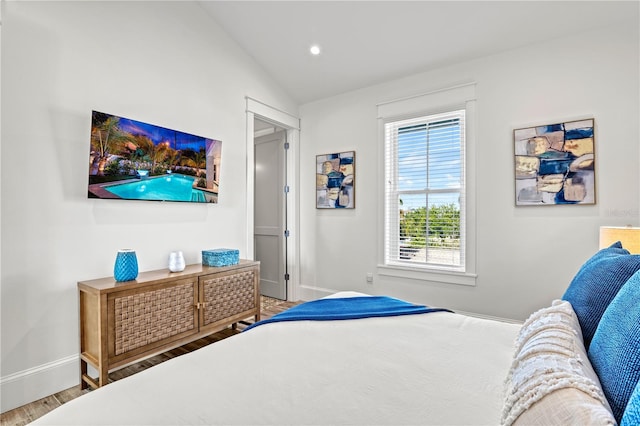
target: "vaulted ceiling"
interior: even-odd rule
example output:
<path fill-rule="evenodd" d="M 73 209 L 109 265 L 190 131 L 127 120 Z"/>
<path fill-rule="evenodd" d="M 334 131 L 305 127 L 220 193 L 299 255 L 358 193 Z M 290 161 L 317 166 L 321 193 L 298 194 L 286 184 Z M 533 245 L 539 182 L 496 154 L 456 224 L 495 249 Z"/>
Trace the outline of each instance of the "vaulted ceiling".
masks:
<path fill-rule="evenodd" d="M 301 104 L 397 78 L 604 26 L 619 24 L 626 21 L 639 25 L 639 5 L 637 1 L 201 1 L 202 6 L 255 61 L 259 64 L 297 101 Z M 309 49 L 313 43 L 319 45 L 323 52 L 317 56 L 310 55 Z"/>

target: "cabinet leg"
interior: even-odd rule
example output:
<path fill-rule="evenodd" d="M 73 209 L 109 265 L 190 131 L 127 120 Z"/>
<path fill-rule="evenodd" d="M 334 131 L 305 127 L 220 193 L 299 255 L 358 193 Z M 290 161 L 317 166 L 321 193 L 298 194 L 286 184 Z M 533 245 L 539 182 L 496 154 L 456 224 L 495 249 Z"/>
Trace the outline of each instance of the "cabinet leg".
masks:
<path fill-rule="evenodd" d="M 100 387 L 104 386 L 104 385 L 108 384 L 109 380 L 108 369 L 106 368 L 100 368 L 99 374 L 99 378 L 98 382 Z"/>
<path fill-rule="evenodd" d="M 83 390 L 88 388 L 88 384 L 85 380 L 84 378 L 87 374 L 88 371 L 87 366 L 87 362 L 81 359 L 80 362 L 80 389 Z"/>

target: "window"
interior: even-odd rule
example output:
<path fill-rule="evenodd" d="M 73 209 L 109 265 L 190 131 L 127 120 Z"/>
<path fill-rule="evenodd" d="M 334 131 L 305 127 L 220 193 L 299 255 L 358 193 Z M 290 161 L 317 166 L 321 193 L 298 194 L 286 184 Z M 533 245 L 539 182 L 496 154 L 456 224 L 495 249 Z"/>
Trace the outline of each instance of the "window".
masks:
<path fill-rule="evenodd" d="M 476 93 L 474 81 L 378 104 L 380 166 L 384 173 L 380 173 L 379 182 L 383 202 L 379 205 L 379 263 L 377 269 L 378 275 L 391 277 L 395 281 L 405 279 L 442 284 L 476 285 L 476 247 L 475 140 Z"/>
<path fill-rule="evenodd" d="M 440 269 L 450 271 L 465 271 L 465 265 L 465 141 L 465 109 L 384 123 L 385 141 L 385 264 Z"/>

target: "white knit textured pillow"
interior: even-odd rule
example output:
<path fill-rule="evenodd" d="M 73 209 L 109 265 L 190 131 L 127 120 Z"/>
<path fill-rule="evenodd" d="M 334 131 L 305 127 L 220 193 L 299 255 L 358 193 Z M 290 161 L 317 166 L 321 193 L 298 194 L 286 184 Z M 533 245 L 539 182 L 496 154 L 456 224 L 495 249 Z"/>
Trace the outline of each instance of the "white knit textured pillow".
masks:
<path fill-rule="evenodd" d="M 557 300 L 551 306 L 540 310 L 530 316 L 524 324 L 516 340 L 515 356 L 506 383 L 506 393 L 502 416 L 502 425 L 612 425 L 616 424 L 607 401 L 603 394 L 599 380 L 591 365 L 586 353 L 578 320 L 569 302 Z"/>

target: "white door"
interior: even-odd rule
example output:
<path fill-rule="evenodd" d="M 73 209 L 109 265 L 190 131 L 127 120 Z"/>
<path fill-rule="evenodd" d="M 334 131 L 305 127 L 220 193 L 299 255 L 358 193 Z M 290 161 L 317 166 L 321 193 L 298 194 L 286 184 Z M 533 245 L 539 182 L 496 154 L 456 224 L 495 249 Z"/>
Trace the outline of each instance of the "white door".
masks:
<path fill-rule="evenodd" d="M 261 262 L 260 267 L 260 282 L 261 294 L 270 297 L 286 300 L 287 296 L 286 232 L 286 152 L 285 147 L 286 133 L 283 129 L 271 134 L 255 138 L 254 150 L 255 168 L 254 241 L 255 259 Z"/>

